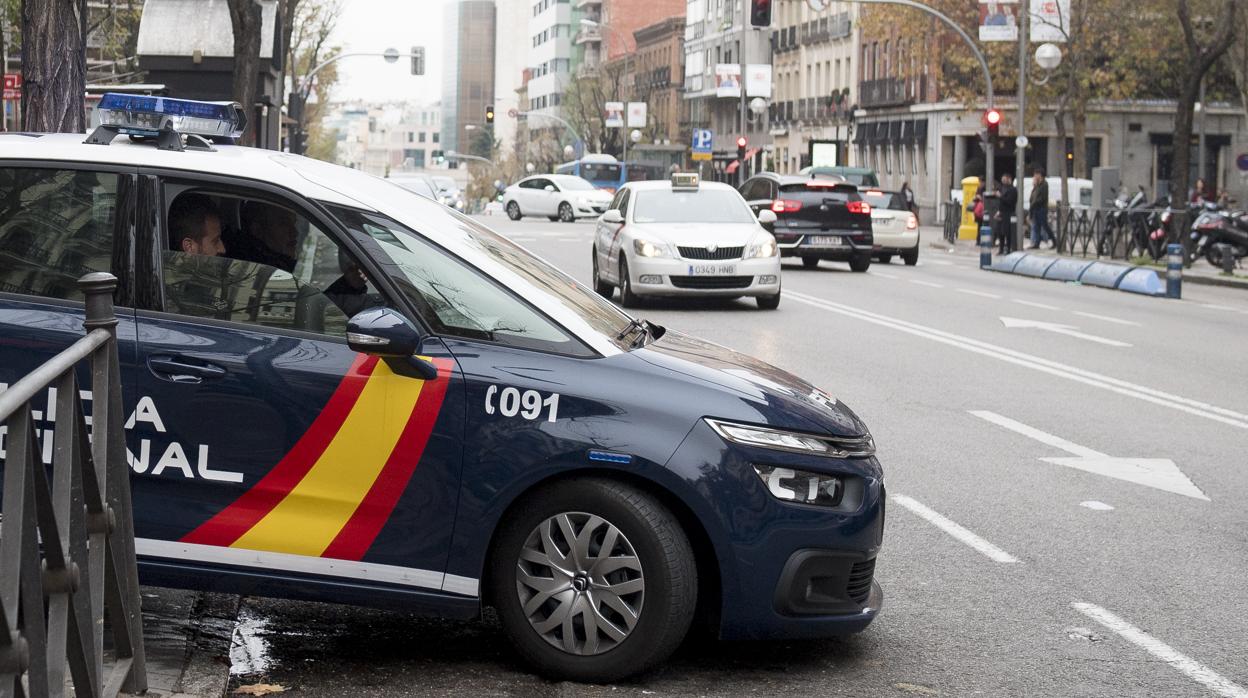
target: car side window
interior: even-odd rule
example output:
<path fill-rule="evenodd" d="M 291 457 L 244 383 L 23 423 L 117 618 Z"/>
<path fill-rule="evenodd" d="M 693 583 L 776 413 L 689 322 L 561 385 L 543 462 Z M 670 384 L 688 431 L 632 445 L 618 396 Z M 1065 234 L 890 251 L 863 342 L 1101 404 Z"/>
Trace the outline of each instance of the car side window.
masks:
<path fill-rule="evenodd" d="M 622 215 L 626 217 L 627 215 L 627 209 L 631 199 L 631 189 L 623 189 L 620 193 L 619 209 Z"/>
<path fill-rule="evenodd" d="M 362 310 L 387 304 L 356 260 L 317 225 L 293 209 L 271 202 L 206 191 L 189 190 L 177 194 L 167 208 L 165 229 L 170 242 L 162 257 L 166 311 L 184 315 L 345 337 L 348 318 Z M 212 237 L 219 236 L 220 244 L 215 244 Z"/>
<path fill-rule="evenodd" d="M 530 189 L 534 188 L 534 180 L 530 179 L 531 180 L 523 180 L 517 185 L 521 188 Z"/>
<path fill-rule="evenodd" d="M 83 275 L 97 271 L 111 272 L 119 276 L 129 253 L 117 222 L 118 189 L 123 175 L 101 172 L 29 168 L 4 168 L 0 173 L 0 292 L 19 293 L 63 300 L 82 300 L 82 295 L 75 281 Z"/>

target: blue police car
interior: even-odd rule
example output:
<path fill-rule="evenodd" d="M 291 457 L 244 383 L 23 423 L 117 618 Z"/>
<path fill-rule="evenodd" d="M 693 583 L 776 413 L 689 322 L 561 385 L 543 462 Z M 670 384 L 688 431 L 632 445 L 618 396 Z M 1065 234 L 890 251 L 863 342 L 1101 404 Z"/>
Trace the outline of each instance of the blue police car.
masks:
<path fill-rule="evenodd" d="M 765 363 L 636 318 L 474 220 L 376 177 L 305 158 L 216 142 L 239 129 L 233 106 L 107 95 L 101 104 L 102 127 L 91 135 L 0 134 L 0 384 L 10 384 L 79 337 L 84 309 L 74 280 L 94 270 L 118 277 L 119 345 L 141 579 L 147 584 L 409 608 L 453 618 L 471 618 L 493 605 L 517 652 L 548 677 L 607 682 L 652 667 L 670 655 L 698 617 L 724 639 L 811 638 L 861 631 L 877 616 L 883 597 L 872 575 L 884 528 L 884 480 L 868 428 L 848 407 L 821 389 Z"/>

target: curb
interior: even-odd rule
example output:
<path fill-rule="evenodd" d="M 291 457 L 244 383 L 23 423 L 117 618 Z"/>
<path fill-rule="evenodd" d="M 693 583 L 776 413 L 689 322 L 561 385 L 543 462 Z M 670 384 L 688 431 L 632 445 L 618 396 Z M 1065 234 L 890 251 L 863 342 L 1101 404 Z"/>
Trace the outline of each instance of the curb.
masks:
<path fill-rule="evenodd" d="M 230 648 L 242 597 L 237 595 L 148 587 L 142 587 L 144 622 L 144 641 L 148 679 L 146 698 L 220 698 L 225 695 L 230 675 Z"/>

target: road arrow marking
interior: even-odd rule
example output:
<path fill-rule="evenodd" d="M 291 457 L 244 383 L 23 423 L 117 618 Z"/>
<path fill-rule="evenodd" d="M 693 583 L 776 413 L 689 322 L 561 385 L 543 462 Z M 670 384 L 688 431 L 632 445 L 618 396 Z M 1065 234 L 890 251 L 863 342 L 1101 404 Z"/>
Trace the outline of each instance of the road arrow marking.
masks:
<path fill-rule="evenodd" d="M 972 415 L 1069 453 L 1075 457 L 1044 457 L 1042 461 L 1137 484 L 1205 501 L 1211 500 L 1187 478 L 1173 461 L 1166 459 L 1115 457 L 1081 446 L 990 411 L 970 411 Z"/>
<path fill-rule="evenodd" d="M 1006 328 L 1025 328 L 1041 330 L 1116 347 L 1131 347 L 1131 344 L 1084 333 L 1077 331 L 1076 327 L 1062 324 L 1001 316 L 1000 320 Z"/>

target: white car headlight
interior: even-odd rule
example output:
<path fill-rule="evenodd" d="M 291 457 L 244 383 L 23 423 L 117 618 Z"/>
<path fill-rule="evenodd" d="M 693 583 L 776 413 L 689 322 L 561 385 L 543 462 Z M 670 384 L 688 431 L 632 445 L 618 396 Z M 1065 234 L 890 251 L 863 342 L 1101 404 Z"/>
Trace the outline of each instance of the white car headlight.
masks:
<path fill-rule="evenodd" d="M 633 243 L 634 250 L 637 255 L 644 257 L 667 257 L 671 256 L 669 251 L 666 245 L 642 239 L 635 239 Z"/>
<path fill-rule="evenodd" d="M 707 418 L 707 423 L 724 439 L 734 443 L 761 448 L 828 456 L 836 458 L 856 458 L 869 457 L 875 453 L 875 445 L 870 434 L 853 437 L 839 437 L 800 433 L 758 426 L 738 424 Z"/>
<path fill-rule="evenodd" d="M 769 258 L 778 255 L 778 249 L 774 237 L 768 234 L 765 238 L 756 238 L 746 249 L 743 258 L 747 259 L 756 258 Z"/>

